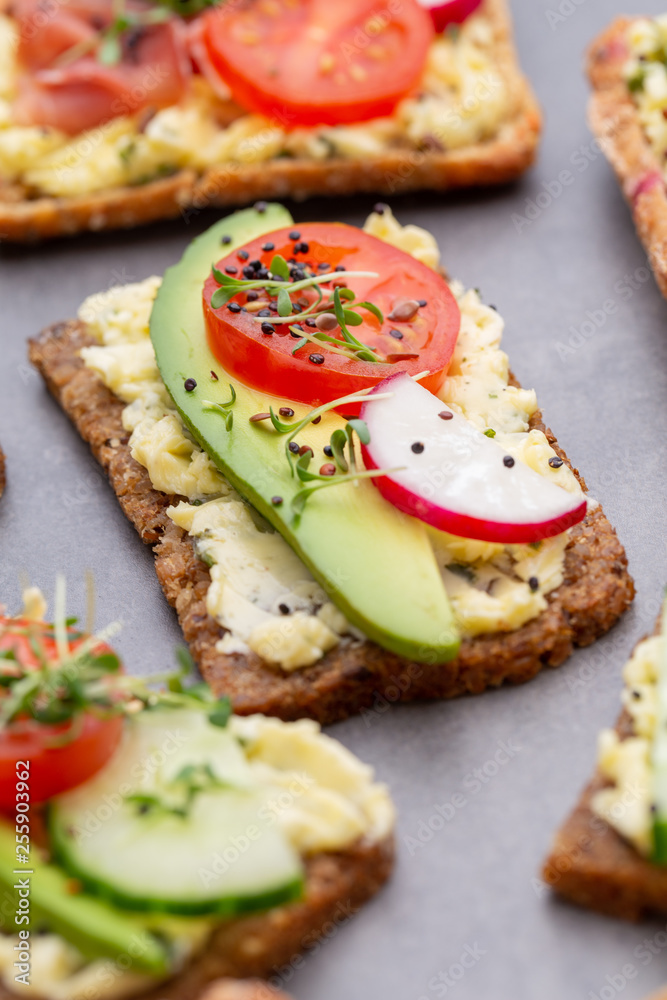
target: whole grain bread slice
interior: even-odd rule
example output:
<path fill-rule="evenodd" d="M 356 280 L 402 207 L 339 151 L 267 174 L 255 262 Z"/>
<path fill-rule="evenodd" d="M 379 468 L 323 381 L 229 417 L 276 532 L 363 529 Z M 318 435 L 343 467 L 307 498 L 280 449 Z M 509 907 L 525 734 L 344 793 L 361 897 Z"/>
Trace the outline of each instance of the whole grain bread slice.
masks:
<path fill-rule="evenodd" d="M 271 667 L 254 654 L 221 654 L 215 645 L 225 632 L 207 612 L 205 598 L 211 581 L 207 566 L 197 558 L 191 538 L 166 515 L 167 508 L 182 499 L 153 490 L 145 469 L 132 458 L 121 419 L 124 404 L 108 390 L 95 372 L 85 367 L 78 354 L 82 347 L 94 342 L 80 321 L 56 324 L 30 343 L 30 356 L 52 392 L 106 472 L 125 513 L 146 543 L 154 547 L 157 573 L 167 599 L 176 610 L 184 635 L 203 675 L 216 692 L 228 694 L 239 714 L 261 712 L 289 720 L 310 716 L 324 725 L 367 710 L 384 711 L 392 702 L 452 697 L 466 693 L 478 693 L 506 682 L 516 684 L 529 680 L 544 666 L 560 666 L 577 645 L 586 646 L 610 629 L 635 596 L 624 550 L 600 506 L 588 513 L 586 519 L 572 531 L 565 561 L 565 580 L 548 598 L 548 607 L 540 616 L 514 632 L 482 636 L 463 642 L 458 658 L 449 664 L 410 663 L 370 642 L 343 642 L 315 665 L 287 674 Z M 552 433 L 546 430 L 549 440 L 567 462 Z M 544 429 L 539 413 L 532 420 L 532 426 Z"/>
<path fill-rule="evenodd" d="M 289 197 L 300 200 L 313 196 L 337 196 L 361 193 L 394 194 L 422 189 L 440 190 L 507 183 L 517 178 L 533 163 L 541 129 L 541 115 L 533 92 L 521 72 L 513 42 L 511 18 L 506 0 L 485 0 L 479 12 L 488 18 L 493 35 L 497 67 L 509 91 L 511 112 L 494 138 L 445 152 L 418 152 L 406 149 L 389 150 L 381 156 L 361 159 L 337 157 L 325 160 L 280 158 L 259 163 L 233 163 L 211 168 L 201 175 L 190 169 L 146 184 L 68 198 L 32 197 L 19 186 L 0 183 L 0 241 L 31 241 L 90 231 L 134 227 L 157 220 L 182 216 L 186 219 L 208 207 L 244 205 L 259 199 L 281 200 Z"/>
<path fill-rule="evenodd" d="M 306 889 L 302 900 L 264 913 L 222 923 L 214 931 L 203 953 L 195 958 L 181 973 L 170 981 L 141 994 L 141 1000 L 281 1000 L 287 1000 L 276 988 L 304 962 L 303 955 L 316 948 L 323 938 L 331 938 L 383 885 L 391 873 L 394 859 L 394 840 L 391 836 L 377 842 L 359 841 L 344 852 L 317 854 L 306 861 Z M 14 1000 L 15 994 L 0 985 L 0 1000 Z M 242 984 L 234 981 L 256 977 L 269 983 Z"/>
<path fill-rule="evenodd" d="M 618 19 L 595 39 L 589 49 L 587 68 L 593 92 L 589 107 L 590 126 L 617 177 L 630 208 L 636 228 L 663 296 L 667 297 L 667 193 L 663 177 L 663 164 L 657 160 L 640 122 L 637 109 L 623 74 L 623 68 L 629 56 L 626 34 L 632 19 L 623 17 Z"/>
<path fill-rule="evenodd" d="M 645 859 L 591 808 L 592 797 L 609 783 L 598 770 L 591 782 L 584 790 L 576 807 L 557 834 L 543 871 L 543 879 L 558 894 L 577 904 L 607 915 L 636 922 L 645 917 L 667 914 L 667 869 L 653 865 Z M 616 727 L 621 738 L 632 736 L 631 716 L 624 712 Z"/>

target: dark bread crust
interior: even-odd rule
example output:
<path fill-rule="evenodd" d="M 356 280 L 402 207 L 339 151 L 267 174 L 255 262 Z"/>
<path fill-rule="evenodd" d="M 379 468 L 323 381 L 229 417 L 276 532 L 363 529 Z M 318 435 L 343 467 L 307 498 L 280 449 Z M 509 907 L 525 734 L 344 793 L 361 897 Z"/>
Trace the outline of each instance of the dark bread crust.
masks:
<path fill-rule="evenodd" d="M 592 781 L 584 790 L 576 807 L 557 834 L 543 872 L 543 878 L 555 892 L 573 902 L 601 913 L 630 921 L 667 914 L 667 868 L 654 865 L 645 859 L 609 825 L 592 811 L 591 802 L 594 795 L 609 784 L 598 770 Z M 631 717 L 624 711 L 616 727 L 621 739 L 633 735 Z"/>
<path fill-rule="evenodd" d="M 485 0 L 480 12 L 486 15 L 492 26 L 498 68 L 508 86 L 513 112 L 494 138 L 453 151 L 420 153 L 406 150 L 389 150 L 380 157 L 358 159 L 336 158 L 322 162 L 309 159 L 276 159 L 261 163 L 210 168 L 202 176 L 186 169 L 171 177 L 143 185 L 69 198 L 40 197 L 30 200 L 20 188 L 0 184 L 0 241 L 33 241 L 81 232 L 134 227 L 160 219 L 182 216 L 186 219 L 206 207 L 247 205 L 257 199 L 305 198 L 326 195 L 337 196 L 368 192 L 389 195 L 423 189 L 439 190 L 507 183 L 521 175 L 533 163 L 541 129 L 540 111 L 532 91 L 520 71 L 512 36 L 511 17 L 505 0 Z"/>
<path fill-rule="evenodd" d="M 191 539 L 167 517 L 166 508 L 180 499 L 153 490 L 145 469 L 132 459 L 121 421 L 123 403 L 106 388 L 96 373 L 85 367 L 77 352 L 92 341 L 81 323 L 73 322 L 54 325 L 30 344 L 30 358 L 106 472 L 126 514 L 145 542 L 155 547 L 156 570 L 167 599 L 176 609 L 184 635 L 204 676 L 217 692 L 229 694 L 238 714 L 261 712 L 288 720 L 311 716 L 324 724 L 394 701 L 451 697 L 466 693 L 479 693 L 491 686 L 528 681 L 544 666 L 559 666 L 577 646 L 587 646 L 610 628 L 629 605 L 635 593 L 624 550 L 601 508 L 594 510 L 572 532 L 566 556 L 564 584 L 548 598 L 549 606 L 539 617 L 513 633 L 486 635 L 464 642 L 457 660 L 444 665 L 409 662 L 369 642 L 341 644 L 315 665 L 287 675 L 271 668 L 255 655 L 222 655 L 214 647 L 224 630 L 206 613 L 205 598 L 210 582 L 209 570 L 196 556 Z M 539 413 L 532 419 L 532 426 L 543 428 Z M 557 447 L 554 436 L 548 431 L 549 440 Z"/>
<path fill-rule="evenodd" d="M 306 862 L 306 890 L 302 901 L 256 915 L 222 924 L 215 930 L 203 954 L 197 958 L 179 975 L 167 983 L 141 994 L 141 1000 L 278 1000 L 286 1000 L 284 994 L 275 992 L 267 985 L 256 984 L 252 992 L 240 983 L 219 985 L 220 978 L 237 980 L 252 977 L 280 982 L 280 969 L 300 964 L 300 956 L 315 946 L 322 937 L 330 937 L 367 901 L 380 889 L 390 875 L 394 860 L 394 841 L 392 836 L 376 843 L 359 842 L 343 852 L 318 854 Z M 14 1000 L 16 995 L 0 986 L 0 1000 Z"/>
<path fill-rule="evenodd" d="M 662 176 L 663 167 L 654 154 L 640 122 L 638 112 L 623 75 L 623 67 L 629 55 L 625 37 L 632 18 L 619 18 L 594 41 L 589 49 L 587 68 L 593 91 L 589 107 L 589 123 L 616 175 L 632 213 L 633 219 L 661 292 L 667 299 L 667 191 Z"/>

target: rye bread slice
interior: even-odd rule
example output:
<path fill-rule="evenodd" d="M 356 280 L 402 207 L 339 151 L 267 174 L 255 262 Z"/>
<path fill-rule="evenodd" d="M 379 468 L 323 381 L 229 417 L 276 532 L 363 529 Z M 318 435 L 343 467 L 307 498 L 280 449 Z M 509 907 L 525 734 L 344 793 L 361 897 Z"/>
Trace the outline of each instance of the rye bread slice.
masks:
<path fill-rule="evenodd" d="M 207 566 L 196 557 L 192 539 L 167 517 L 167 508 L 182 499 L 153 490 L 145 469 L 132 458 L 121 419 L 124 404 L 106 388 L 98 375 L 83 365 L 78 353 L 83 346 L 94 342 L 81 323 L 74 321 L 54 325 L 30 343 L 30 358 L 108 476 L 123 509 L 145 543 L 154 547 L 157 573 L 167 599 L 176 609 L 183 632 L 201 672 L 216 692 L 228 694 L 239 714 L 260 712 L 289 720 L 310 716 L 325 725 L 368 709 L 383 708 L 392 702 L 451 697 L 466 693 L 478 693 L 506 682 L 516 684 L 529 680 L 544 666 L 559 666 L 577 646 L 586 646 L 610 629 L 635 596 L 624 550 L 601 508 L 589 512 L 584 522 L 572 530 L 565 563 L 565 580 L 559 589 L 548 596 L 548 607 L 539 617 L 514 632 L 480 636 L 463 643 L 458 658 L 447 665 L 409 662 L 369 642 L 344 642 L 313 666 L 287 674 L 268 665 L 256 655 L 220 654 L 214 646 L 225 632 L 206 612 L 205 598 L 211 580 Z M 535 415 L 530 426 L 544 429 L 539 413 Z M 546 435 L 566 461 L 551 432 Z"/>
<path fill-rule="evenodd" d="M 289 1000 L 270 987 L 280 985 L 282 970 L 298 968 L 307 954 L 323 937 L 330 937 L 341 927 L 380 889 L 391 873 L 394 859 L 394 840 L 392 836 L 375 843 L 359 842 L 343 852 L 318 854 L 306 861 L 306 889 L 302 900 L 264 913 L 222 923 L 213 933 L 203 953 L 196 958 L 177 977 L 140 995 L 142 1000 L 282 1000 Z M 268 980 L 268 984 L 243 984 L 218 980 L 242 980 L 255 977 Z M 0 1000 L 14 1000 L 22 992 L 13 993 L 0 985 Z"/>
<path fill-rule="evenodd" d="M 485 0 L 479 11 L 488 18 L 493 34 L 498 69 L 508 87 L 513 112 L 492 139 L 444 152 L 391 149 L 381 156 L 358 159 L 338 157 L 325 160 L 280 158 L 260 163 L 233 163 L 214 167 L 199 175 L 191 168 L 141 186 L 125 187 L 70 198 L 33 197 L 19 185 L 0 184 L 0 241 L 31 241 L 91 231 L 134 227 L 160 219 L 191 216 L 208 207 L 246 205 L 258 199 L 281 200 L 327 195 L 335 197 L 366 192 L 389 195 L 422 189 L 443 190 L 508 183 L 520 176 L 534 161 L 541 130 L 541 114 L 529 84 L 521 73 L 513 40 L 511 16 L 506 0 Z"/>
<path fill-rule="evenodd" d="M 638 111 L 623 75 L 623 68 L 629 56 L 626 34 L 632 19 L 624 17 L 618 19 L 595 39 L 588 51 L 587 69 L 593 92 L 589 106 L 589 123 L 615 173 L 630 208 L 637 231 L 662 294 L 667 298 L 667 193 L 663 176 L 663 165 L 655 156 L 639 119 Z"/>

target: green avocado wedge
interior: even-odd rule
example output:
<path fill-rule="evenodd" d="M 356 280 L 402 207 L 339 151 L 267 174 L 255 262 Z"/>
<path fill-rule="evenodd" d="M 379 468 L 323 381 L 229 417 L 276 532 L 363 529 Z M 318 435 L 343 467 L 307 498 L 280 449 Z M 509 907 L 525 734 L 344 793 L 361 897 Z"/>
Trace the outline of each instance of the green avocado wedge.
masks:
<path fill-rule="evenodd" d="M 36 847 L 31 848 L 30 863 L 18 870 L 14 827 L 0 821 L 0 888 L 3 899 L 3 928 L 11 932 L 43 926 L 59 934 L 76 947 L 88 958 L 123 958 L 123 968 L 155 975 L 167 975 L 171 967 L 170 954 L 162 939 L 150 933 L 132 915 L 115 909 L 102 901 L 83 893 L 71 893 L 71 876 L 58 866 L 40 861 Z M 18 909 L 21 890 L 29 901 L 30 923 L 15 924 L 14 912 Z M 29 882 L 23 890 L 16 887 Z"/>
<path fill-rule="evenodd" d="M 391 506 L 368 480 L 319 491 L 310 498 L 297 526 L 289 504 L 302 485 L 291 474 L 285 454 L 285 439 L 267 422 L 250 424 L 249 417 L 289 402 L 249 388 L 227 377 L 208 344 L 202 305 L 202 288 L 213 264 L 242 244 L 293 222 L 288 212 L 279 205 L 270 205 L 261 213 L 254 209 L 241 211 L 219 222 L 191 243 L 179 263 L 167 270 L 153 308 L 150 327 L 160 373 L 187 427 L 228 480 L 284 537 L 350 622 L 377 644 L 404 657 L 427 663 L 447 662 L 456 656 L 460 642 L 444 585 L 424 525 Z M 311 424 L 299 435 L 298 443 L 314 448 L 314 467 L 326 460 L 322 450 L 336 428 L 345 426 L 342 417 L 330 412 L 315 426 Z M 226 429 L 224 415 L 205 407 L 205 400 L 222 403 L 230 400 L 230 382 L 236 393 L 231 431 Z M 294 423 L 307 415 L 308 407 L 290 402 L 295 412 Z M 191 393 L 184 389 L 186 379 L 194 379 L 198 386 Z M 278 507 L 270 501 L 279 495 L 284 501 Z M 219 381 L 212 380 L 211 371 L 216 371 Z M 222 235 L 232 238 L 222 246 Z"/>

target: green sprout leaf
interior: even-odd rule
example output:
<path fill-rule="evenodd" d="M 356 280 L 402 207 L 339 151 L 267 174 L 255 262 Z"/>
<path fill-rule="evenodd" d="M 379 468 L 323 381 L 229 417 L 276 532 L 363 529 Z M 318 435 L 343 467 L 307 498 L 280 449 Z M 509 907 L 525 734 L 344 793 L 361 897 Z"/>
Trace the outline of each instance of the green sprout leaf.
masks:
<path fill-rule="evenodd" d="M 278 315 L 282 317 L 290 316 L 292 313 L 292 302 L 289 293 L 286 288 L 281 287 L 278 292 L 277 303 Z"/>
<path fill-rule="evenodd" d="M 384 316 L 381 310 L 373 303 L 367 301 L 363 301 L 356 304 L 356 308 L 362 308 L 370 312 L 378 319 L 380 323 L 384 323 Z"/>
<path fill-rule="evenodd" d="M 99 62 L 106 66 L 114 66 L 121 62 L 122 56 L 122 48 L 120 40 L 116 34 L 110 34 L 103 38 L 98 49 L 97 57 Z"/>
<path fill-rule="evenodd" d="M 273 258 L 270 265 L 270 272 L 275 276 L 277 276 L 287 281 L 290 279 L 290 269 L 285 259 L 277 253 Z"/>

